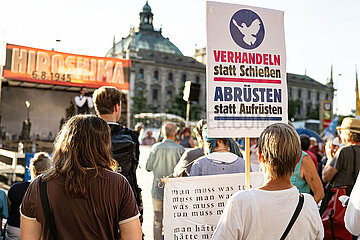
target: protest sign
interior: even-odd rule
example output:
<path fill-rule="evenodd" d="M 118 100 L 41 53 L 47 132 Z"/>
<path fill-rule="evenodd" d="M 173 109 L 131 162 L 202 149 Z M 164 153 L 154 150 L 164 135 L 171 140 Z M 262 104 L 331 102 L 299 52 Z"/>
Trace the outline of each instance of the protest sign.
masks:
<path fill-rule="evenodd" d="M 258 137 L 265 127 L 271 124 L 279 122 L 287 123 L 287 101 L 286 64 L 283 12 L 274 10 L 240 5 L 211 2 L 207 2 L 207 109 L 208 129 L 210 137 Z"/>
<path fill-rule="evenodd" d="M 245 190 L 245 173 L 239 173 L 237 174 L 232 174 L 175 178 L 168 179 L 165 185 L 164 202 L 164 218 L 165 240 L 200 239 L 210 239 L 225 206 L 226 202 L 235 192 Z M 250 178 L 251 187 L 254 188 L 261 186 L 264 178 L 262 172 L 252 172 Z"/>

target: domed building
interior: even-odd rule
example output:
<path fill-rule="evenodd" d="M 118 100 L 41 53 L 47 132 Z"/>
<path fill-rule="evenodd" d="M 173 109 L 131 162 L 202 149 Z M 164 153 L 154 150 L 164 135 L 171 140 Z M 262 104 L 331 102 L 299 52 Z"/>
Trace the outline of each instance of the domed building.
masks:
<path fill-rule="evenodd" d="M 162 35 L 162 29 L 156 30 L 153 25 L 153 19 L 154 15 L 147 1 L 140 13 L 140 25 L 136 28 L 131 28 L 128 36 L 116 43 L 114 39 L 113 47 L 107 52 L 106 57 L 113 57 L 131 60 L 130 83 L 130 100 L 137 94 L 143 94 L 147 100 L 147 104 L 151 107 L 150 111 L 155 112 L 166 112 L 171 106 L 172 101 L 175 95 L 178 94 L 186 80 L 191 82 L 201 84 L 200 95 L 198 104 L 202 106 L 205 113 L 205 65 L 197 61 L 193 57 L 184 56 L 180 50 L 167 38 Z"/>

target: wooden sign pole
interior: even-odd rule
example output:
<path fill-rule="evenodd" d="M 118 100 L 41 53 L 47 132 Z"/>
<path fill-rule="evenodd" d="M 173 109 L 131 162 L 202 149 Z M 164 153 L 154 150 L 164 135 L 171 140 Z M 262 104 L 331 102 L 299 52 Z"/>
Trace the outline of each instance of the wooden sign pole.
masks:
<path fill-rule="evenodd" d="M 250 139 L 251 138 L 247 137 L 245 139 L 245 172 L 245 179 L 246 189 L 250 189 Z"/>

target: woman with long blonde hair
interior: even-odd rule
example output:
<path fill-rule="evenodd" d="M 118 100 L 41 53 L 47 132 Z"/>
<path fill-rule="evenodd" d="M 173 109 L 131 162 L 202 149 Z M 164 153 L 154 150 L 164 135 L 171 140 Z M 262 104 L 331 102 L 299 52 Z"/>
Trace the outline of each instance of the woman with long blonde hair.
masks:
<path fill-rule="evenodd" d="M 50 171 L 34 180 L 29 187 L 21 205 L 21 239 L 62 239 L 119 239 L 141 239 L 141 229 L 139 219 L 139 214 L 131 188 L 125 178 L 112 170 L 116 165 L 110 154 L 110 130 L 107 123 L 99 117 L 88 115 L 78 115 L 71 118 L 64 126 L 56 138 L 52 158 L 54 166 Z M 44 195 L 48 197 L 48 205 L 46 201 Z"/>

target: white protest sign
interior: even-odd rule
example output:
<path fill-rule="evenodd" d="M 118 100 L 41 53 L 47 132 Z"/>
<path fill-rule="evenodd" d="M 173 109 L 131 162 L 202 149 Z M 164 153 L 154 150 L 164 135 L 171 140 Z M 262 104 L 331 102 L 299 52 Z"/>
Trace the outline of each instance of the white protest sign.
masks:
<path fill-rule="evenodd" d="M 229 174 L 191 177 L 169 178 L 165 184 L 164 203 L 164 218 L 165 240 L 202 239 L 210 239 L 225 206 L 226 202 L 234 192 L 245 190 L 245 173 L 239 173 L 237 174 Z M 264 178 L 262 172 L 252 172 L 250 176 L 251 188 L 262 186 Z"/>
<path fill-rule="evenodd" d="M 280 11 L 240 5 L 211 2 L 207 2 L 207 108 L 208 131 L 210 137 L 257 137 L 268 125 L 280 122 L 287 123 L 287 95 L 286 72 L 286 58 L 284 32 L 284 13 Z"/>

